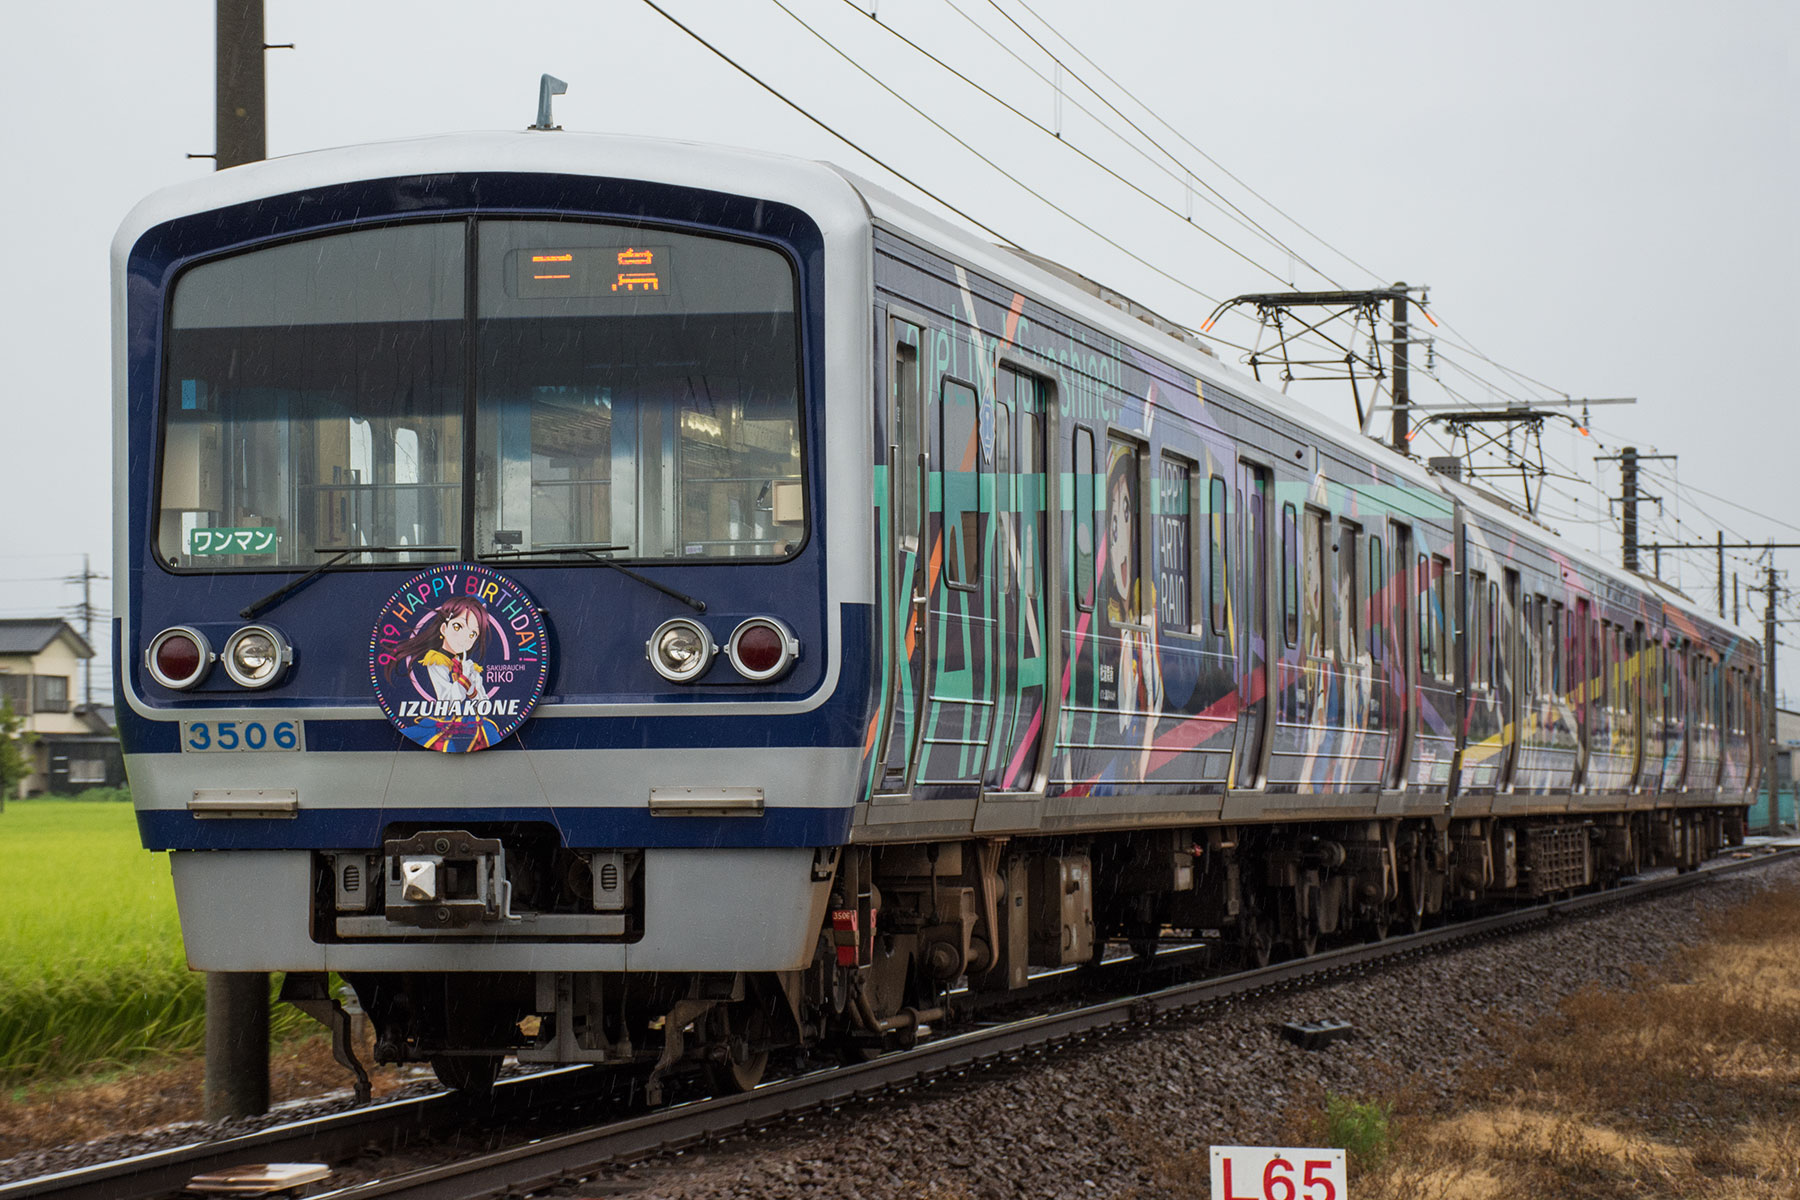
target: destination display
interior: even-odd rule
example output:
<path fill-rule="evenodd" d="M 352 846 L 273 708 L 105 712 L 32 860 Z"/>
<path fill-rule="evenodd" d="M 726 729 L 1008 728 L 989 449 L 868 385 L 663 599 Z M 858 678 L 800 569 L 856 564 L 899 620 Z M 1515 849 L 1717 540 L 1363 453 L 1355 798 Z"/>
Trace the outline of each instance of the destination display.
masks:
<path fill-rule="evenodd" d="M 510 252 L 508 274 L 512 284 L 512 294 L 519 299 L 577 298 L 596 299 L 670 298 L 674 287 L 671 248 L 665 245 L 634 246 L 521 248 Z"/>

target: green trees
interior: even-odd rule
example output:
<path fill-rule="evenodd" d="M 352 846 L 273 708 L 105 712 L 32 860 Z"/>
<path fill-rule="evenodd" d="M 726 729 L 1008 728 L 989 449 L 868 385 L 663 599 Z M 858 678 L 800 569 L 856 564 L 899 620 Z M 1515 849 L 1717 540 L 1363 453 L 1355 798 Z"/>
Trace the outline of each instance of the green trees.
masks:
<path fill-rule="evenodd" d="M 13 709 L 9 701 L 0 701 L 0 811 L 4 808 L 5 800 L 10 796 L 15 796 L 20 782 L 32 771 L 28 750 L 34 735 L 19 733 L 24 720 Z"/>

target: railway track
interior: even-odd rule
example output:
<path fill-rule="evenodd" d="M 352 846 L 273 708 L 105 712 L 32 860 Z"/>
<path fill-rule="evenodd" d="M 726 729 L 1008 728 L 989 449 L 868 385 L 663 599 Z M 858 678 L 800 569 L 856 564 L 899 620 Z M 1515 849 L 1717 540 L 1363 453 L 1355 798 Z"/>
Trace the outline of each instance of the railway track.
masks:
<path fill-rule="evenodd" d="M 530 1140 L 386 1177 L 310 1194 L 313 1200 L 405 1197 L 409 1200 L 464 1200 L 529 1193 L 584 1179 L 610 1165 L 643 1160 L 1029 1056 L 1160 1020 L 1217 1001 L 1343 977 L 1386 962 L 1543 925 L 1563 916 L 1653 898 L 1800 854 L 1788 848 L 1712 864 L 1694 873 L 1669 876 L 1362 945 L 1348 946 L 1265 968 L 1183 982 L 1128 996 L 938 1038 L 870 1062 L 806 1074 L 765 1085 L 748 1094 L 701 1100 Z M 0 1200 L 153 1200 L 178 1194 L 194 1175 L 241 1164 L 280 1161 L 344 1162 L 370 1152 L 436 1141 L 470 1128 L 496 1129 L 530 1122 L 545 1109 L 586 1105 L 590 1121 L 596 1100 L 610 1085 L 598 1072 L 574 1068 L 506 1081 L 485 1099 L 446 1094 L 384 1104 L 269 1129 L 224 1141 L 179 1148 L 0 1186 Z"/>

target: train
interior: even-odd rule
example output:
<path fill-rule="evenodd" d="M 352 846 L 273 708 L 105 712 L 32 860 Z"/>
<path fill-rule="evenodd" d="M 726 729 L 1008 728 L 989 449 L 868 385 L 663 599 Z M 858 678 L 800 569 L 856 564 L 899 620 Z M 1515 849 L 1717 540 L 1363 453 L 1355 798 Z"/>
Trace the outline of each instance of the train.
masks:
<path fill-rule="evenodd" d="M 1573 546 L 1511 504 L 1331 422 L 1233 368 L 1202 338 L 1071 269 L 982 238 L 830 163 L 667 140 L 526 130 L 430 137 L 278 157 L 157 192 L 129 213 L 113 243 L 117 718 L 143 845 L 169 854 L 188 961 L 196 971 L 284 973 L 284 995 L 330 1018 L 340 976 L 373 1026 L 378 1061 L 428 1063 L 453 1087 L 485 1087 L 504 1062 L 609 1064 L 662 1080 L 703 1068 L 724 1088 L 755 1087 L 774 1053 L 877 1053 L 953 1023 L 958 1007 L 1024 990 L 1035 974 L 1187 939 L 1249 964 L 1421 925 L 1453 910 L 1601 888 L 1654 865 L 1687 869 L 1742 837 L 1758 773 L 1759 646 L 1668 587 Z"/>

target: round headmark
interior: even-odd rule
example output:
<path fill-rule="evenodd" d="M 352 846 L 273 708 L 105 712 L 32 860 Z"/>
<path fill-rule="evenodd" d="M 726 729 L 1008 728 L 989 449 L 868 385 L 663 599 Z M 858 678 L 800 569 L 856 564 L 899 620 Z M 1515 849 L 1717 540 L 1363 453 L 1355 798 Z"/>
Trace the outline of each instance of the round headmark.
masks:
<path fill-rule="evenodd" d="M 520 728 L 543 693 L 550 663 L 542 613 L 528 594 L 512 579 L 481 564 L 455 563 L 435 566 L 412 577 L 387 600 L 375 624 L 370 643 L 370 676 L 376 696 L 387 718 L 410 739 L 427 748 L 443 752 L 468 752 L 489 748 Z"/>

